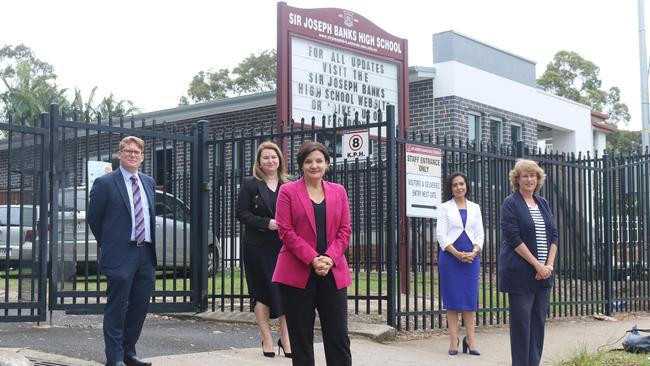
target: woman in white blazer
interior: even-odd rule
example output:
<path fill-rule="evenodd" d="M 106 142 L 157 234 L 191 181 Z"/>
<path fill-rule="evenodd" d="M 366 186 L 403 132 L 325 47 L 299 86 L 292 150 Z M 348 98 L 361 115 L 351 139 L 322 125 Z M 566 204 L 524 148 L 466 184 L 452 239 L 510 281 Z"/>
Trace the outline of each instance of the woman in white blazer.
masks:
<path fill-rule="evenodd" d="M 454 172 L 448 176 L 443 187 L 443 199 L 448 200 L 442 204 L 438 214 L 436 231 L 438 240 L 441 250 L 439 254 L 438 267 L 443 306 L 447 311 L 447 318 L 450 340 L 449 355 L 457 355 L 459 345 L 458 316 L 461 312 L 467 335 L 463 339 L 463 352 L 478 356 L 480 353 L 476 347 L 474 325 L 478 299 L 478 284 L 480 265 L 480 254 L 483 245 L 484 235 L 480 206 L 466 199 L 469 192 L 467 177 L 462 172 Z"/>

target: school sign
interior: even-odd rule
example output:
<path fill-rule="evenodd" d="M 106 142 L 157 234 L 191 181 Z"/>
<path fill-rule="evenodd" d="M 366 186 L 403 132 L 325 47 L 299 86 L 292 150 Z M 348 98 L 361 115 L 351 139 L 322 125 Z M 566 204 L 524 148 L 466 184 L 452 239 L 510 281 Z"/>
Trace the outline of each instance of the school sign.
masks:
<path fill-rule="evenodd" d="M 359 14 L 346 10 L 333 8 L 313 9 L 294 8 L 281 1 L 278 5 L 278 78 L 277 112 L 279 121 L 286 121 L 315 118 L 319 126 L 325 117 L 325 127 L 342 126 L 344 113 L 353 118 L 356 112 L 364 122 L 368 116 L 371 123 L 378 121 L 378 110 L 385 111 L 387 105 L 396 105 L 396 122 L 403 127 L 408 122 L 408 86 L 407 41 L 389 34 Z"/>

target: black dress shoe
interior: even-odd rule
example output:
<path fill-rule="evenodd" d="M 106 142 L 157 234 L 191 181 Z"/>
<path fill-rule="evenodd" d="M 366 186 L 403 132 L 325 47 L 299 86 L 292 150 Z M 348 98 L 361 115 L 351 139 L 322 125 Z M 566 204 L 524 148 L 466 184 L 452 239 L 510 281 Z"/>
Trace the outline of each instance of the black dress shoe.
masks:
<path fill-rule="evenodd" d="M 105 366 L 126 366 L 126 364 L 124 362 L 120 361 L 116 362 L 107 362 L 106 361 Z"/>
<path fill-rule="evenodd" d="M 125 356 L 124 360 L 124 364 L 127 366 L 150 366 L 153 364 L 150 362 L 144 361 L 136 356 Z"/>

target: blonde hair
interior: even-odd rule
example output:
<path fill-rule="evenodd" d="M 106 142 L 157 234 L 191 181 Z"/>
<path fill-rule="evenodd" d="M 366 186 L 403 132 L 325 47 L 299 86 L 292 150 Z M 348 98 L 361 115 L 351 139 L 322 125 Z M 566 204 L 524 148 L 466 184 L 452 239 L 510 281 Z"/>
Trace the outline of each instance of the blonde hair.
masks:
<path fill-rule="evenodd" d="M 135 136 L 127 136 L 123 138 L 119 144 L 119 151 L 121 151 L 125 148 L 127 144 L 133 143 L 137 145 L 141 152 L 144 152 L 144 141 L 141 139 Z"/>
<path fill-rule="evenodd" d="M 261 167 L 261 154 L 263 150 L 268 149 L 273 150 L 277 154 L 279 162 L 278 171 L 278 176 L 279 180 L 284 182 L 288 180 L 288 176 L 286 172 L 286 168 L 284 159 L 282 153 L 280 149 L 274 142 L 267 141 L 260 144 L 256 152 L 256 156 L 254 165 L 252 171 L 253 176 L 263 181 L 267 181 L 268 178 Z"/>
<path fill-rule="evenodd" d="M 520 187 L 518 181 L 520 175 L 524 172 L 532 172 L 536 174 L 537 178 L 537 184 L 535 188 L 535 193 L 539 192 L 544 183 L 545 179 L 545 175 L 544 171 L 535 161 L 526 159 L 518 159 L 515 164 L 513 168 L 509 173 L 509 178 L 511 186 L 513 191 L 517 191 Z"/>

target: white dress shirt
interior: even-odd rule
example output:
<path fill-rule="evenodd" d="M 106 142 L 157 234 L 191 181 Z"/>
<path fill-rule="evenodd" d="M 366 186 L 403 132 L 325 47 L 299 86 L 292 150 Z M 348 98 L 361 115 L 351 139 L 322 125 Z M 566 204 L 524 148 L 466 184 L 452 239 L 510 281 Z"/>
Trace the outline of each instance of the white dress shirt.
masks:
<path fill-rule="evenodd" d="M 138 174 L 132 174 L 121 166 L 120 167 L 127 190 L 128 197 L 130 202 L 132 226 L 131 235 L 131 240 L 135 240 L 135 214 L 131 176 L 135 176 L 140 189 L 142 207 L 144 216 L 145 232 L 145 241 L 151 242 L 151 230 L 149 206 L 148 198 Z"/>

